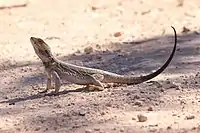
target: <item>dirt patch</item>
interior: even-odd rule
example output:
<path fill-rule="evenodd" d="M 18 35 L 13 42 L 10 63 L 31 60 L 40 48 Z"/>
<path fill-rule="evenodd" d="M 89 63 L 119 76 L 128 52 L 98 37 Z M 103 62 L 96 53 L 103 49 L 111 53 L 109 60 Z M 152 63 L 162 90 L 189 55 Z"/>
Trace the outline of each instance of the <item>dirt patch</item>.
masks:
<path fill-rule="evenodd" d="M 200 62 L 199 49 L 199 36 L 200 6 L 200 2 L 197 0 L 184 1 L 168 0 L 159 1 L 155 0 L 120 1 L 122 0 L 97 1 L 87 0 L 60 1 L 48 0 L 44 1 L 36 0 L 31 0 L 23 2 L 6 3 L 2 1 L 0 8 L 0 79 L 0 132 L 48 132 L 91 133 L 95 132 L 108 133 L 131 133 L 135 132 L 140 133 L 150 132 L 161 133 L 180 133 L 185 132 L 192 133 L 196 133 L 200 132 L 200 117 L 199 113 L 200 99 L 199 93 L 200 81 L 199 69 Z M 44 70 L 41 62 L 36 55 L 29 40 L 30 36 L 40 37 L 44 39 L 50 46 L 54 55 L 60 59 L 74 64 L 103 69 L 109 71 L 121 74 L 126 74 L 143 75 L 149 73 L 162 65 L 168 57 L 173 47 L 174 40 L 173 31 L 169 26 L 174 26 L 178 34 L 178 46 L 175 56 L 167 69 L 160 75 L 148 82 L 133 86 L 128 86 L 124 85 L 117 87 L 108 88 L 100 92 L 87 92 L 83 91 L 82 86 L 71 84 L 63 85 L 58 96 L 54 96 L 50 93 L 45 96 L 38 95 L 39 91 L 44 90 L 46 81 Z M 137 119 L 140 115 L 145 117 L 145 121 L 141 122 Z M 17 5 L 27 4 L 25 6 L 13 7 L 12 4 Z"/>

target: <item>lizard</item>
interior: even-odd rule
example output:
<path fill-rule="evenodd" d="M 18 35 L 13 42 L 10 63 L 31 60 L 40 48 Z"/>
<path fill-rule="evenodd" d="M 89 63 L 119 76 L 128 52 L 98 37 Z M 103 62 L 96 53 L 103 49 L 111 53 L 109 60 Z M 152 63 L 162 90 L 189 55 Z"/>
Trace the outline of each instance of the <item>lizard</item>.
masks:
<path fill-rule="evenodd" d="M 30 37 L 30 41 L 36 54 L 41 60 L 45 68 L 46 74 L 47 74 L 47 78 L 46 89 L 39 93 L 46 93 L 52 86 L 52 82 L 53 80 L 55 84 L 54 89 L 56 90 L 52 93 L 58 93 L 61 86 L 61 80 L 64 80 L 73 83 L 81 85 L 86 85 L 86 87 L 95 86 L 100 88 L 103 90 L 104 88 L 103 83 L 116 83 L 121 84 L 134 85 L 142 83 L 151 79 L 155 77 L 164 71 L 170 63 L 174 55 L 176 50 L 177 40 L 177 36 L 175 28 L 171 26 L 173 28 L 175 41 L 173 49 L 168 59 L 164 64 L 163 66 L 162 66 L 154 72 L 151 73 L 143 76 L 123 75 L 118 74 L 99 69 L 81 66 L 76 65 L 61 61 L 54 57 L 49 46 L 45 41 L 40 38 L 34 37 Z"/>

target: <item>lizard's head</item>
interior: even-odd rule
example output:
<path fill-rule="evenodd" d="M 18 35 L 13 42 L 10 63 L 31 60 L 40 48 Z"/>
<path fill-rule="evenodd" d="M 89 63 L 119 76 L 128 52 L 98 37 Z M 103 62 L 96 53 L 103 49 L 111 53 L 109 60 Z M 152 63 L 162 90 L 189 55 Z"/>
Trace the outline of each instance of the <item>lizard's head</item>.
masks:
<path fill-rule="evenodd" d="M 43 62 L 50 62 L 48 61 L 52 60 L 52 56 L 53 58 L 50 47 L 45 43 L 42 39 L 34 37 L 31 37 L 30 40 L 33 47 L 35 51 L 35 52 L 38 56 Z"/>

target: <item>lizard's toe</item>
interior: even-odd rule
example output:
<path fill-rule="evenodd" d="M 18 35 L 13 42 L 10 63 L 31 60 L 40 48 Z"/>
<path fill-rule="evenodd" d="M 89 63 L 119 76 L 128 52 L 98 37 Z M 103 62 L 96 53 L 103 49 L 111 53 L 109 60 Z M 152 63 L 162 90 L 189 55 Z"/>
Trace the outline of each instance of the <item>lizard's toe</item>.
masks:
<path fill-rule="evenodd" d="M 43 90 L 45 91 L 41 91 L 38 93 L 42 94 L 43 93 L 47 93 L 48 90 Z"/>

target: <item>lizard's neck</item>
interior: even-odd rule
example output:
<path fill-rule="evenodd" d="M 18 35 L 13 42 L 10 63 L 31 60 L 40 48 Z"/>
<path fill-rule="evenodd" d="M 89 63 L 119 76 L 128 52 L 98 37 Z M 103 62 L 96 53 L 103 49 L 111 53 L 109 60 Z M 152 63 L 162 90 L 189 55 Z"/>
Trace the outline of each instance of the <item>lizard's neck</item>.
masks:
<path fill-rule="evenodd" d="M 53 58 L 55 57 L 50 57 L 48 61 L 42 61 L 44 66 L 46 67 L 44 68 L 50 67 L 48 66 L 52 66 L 52 63 L 53 65 L 56 61 L 57 63 L 57 59 Z"/>

